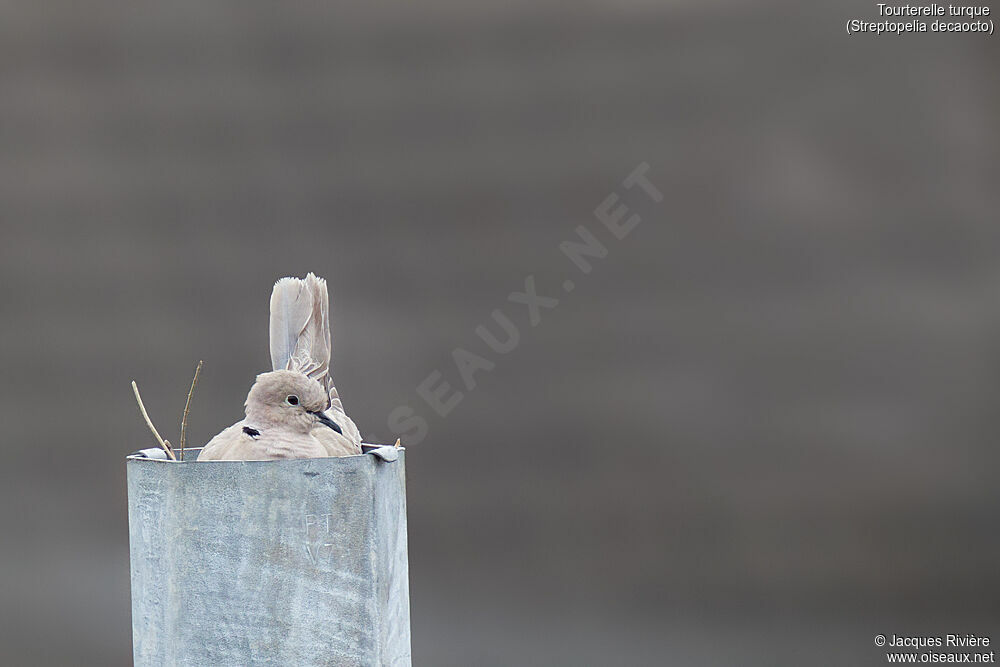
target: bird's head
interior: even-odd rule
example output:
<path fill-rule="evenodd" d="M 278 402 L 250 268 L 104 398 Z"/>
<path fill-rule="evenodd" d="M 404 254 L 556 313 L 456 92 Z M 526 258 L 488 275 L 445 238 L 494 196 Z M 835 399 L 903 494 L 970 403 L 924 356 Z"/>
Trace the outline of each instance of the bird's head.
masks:
<path fill-rule="evenodd" d="M 307 431 L 318 423 L 322 423 L 339 432 L 341 428 L 322 413 L 329 407 L 329 397 L 320 383 L 300 372 L 288 370 L 278 370 L 260 374 L 251 388 L 245 405 L 247 417 L 271 423 L 298 427 Z"/>

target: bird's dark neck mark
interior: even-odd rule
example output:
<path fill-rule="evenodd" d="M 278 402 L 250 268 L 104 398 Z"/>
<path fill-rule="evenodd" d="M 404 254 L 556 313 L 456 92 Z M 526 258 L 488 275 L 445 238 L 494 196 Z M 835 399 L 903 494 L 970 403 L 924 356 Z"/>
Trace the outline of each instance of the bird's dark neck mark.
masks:
<path fill-rule="evenodd" d="M 241 429 L 244 433 L 252 437 L 256 437 L 260 435 L 259 431 L 249 426 L 245 426 Z"/>

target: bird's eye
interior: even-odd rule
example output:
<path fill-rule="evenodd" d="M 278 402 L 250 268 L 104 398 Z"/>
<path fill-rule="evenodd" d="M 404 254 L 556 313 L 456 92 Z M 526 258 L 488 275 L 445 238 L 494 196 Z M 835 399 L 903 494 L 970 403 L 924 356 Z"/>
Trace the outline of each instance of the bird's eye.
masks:
<path fill-rule="evenodd" d="M 294 395 L 290 395 L 286 397 L 286 399 L 287 403 L 293 406 L 298 405 L 299 403 L 299 398 Z"/>

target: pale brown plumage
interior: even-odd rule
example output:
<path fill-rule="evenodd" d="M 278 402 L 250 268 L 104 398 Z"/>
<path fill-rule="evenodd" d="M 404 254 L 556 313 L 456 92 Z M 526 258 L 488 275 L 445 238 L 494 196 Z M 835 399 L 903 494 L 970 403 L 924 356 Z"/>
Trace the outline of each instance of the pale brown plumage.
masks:
<path fill-rule="evenodd" d="M 197 460 L 260 460 L 354 455 L 361 453 L 361 436 L 355 424 L 346 414 L 330 374 L 331 343 L 326 282 L 311 273 L 304 279 L 284 278 L 275 283 L 270 302 L 270 350 L 274 371 L 259 375 L 246 400 L 246 418 L 219 433 L 203 449 Z"/>
<path fill-rule="evenodd" d="M 308 458 L 343 455 L 313 432 L 322 428 L 335 434 L 333 423 L 322 413 L 328 402 L 326 393 L 318 382 L 296 371 L 281 370 L 264 373 L 258 376 L 247 397 L 245 419 L 229 427 L 213 438 L 200 453 L 199 460 L 267 460 L 287 458 Z"/>

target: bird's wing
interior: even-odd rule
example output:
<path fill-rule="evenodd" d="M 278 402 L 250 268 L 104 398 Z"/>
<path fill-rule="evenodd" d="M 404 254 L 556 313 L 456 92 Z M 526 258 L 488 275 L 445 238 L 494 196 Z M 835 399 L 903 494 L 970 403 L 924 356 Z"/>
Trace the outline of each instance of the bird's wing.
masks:
<path fill-rule="evenodd" d="M 354 445 L 357 448 L 356 453 L 360 454 L 362 438 L 358 428 L 351 418 L 342 412 L 344 422 L 340 423 L 344 436 L 348 438 Z"/>
<path fill-rule="evenodd" d="M 360 442 L 351 439 L 346 435 L 348 430 L 344 428 L 345 434 L 340 434 L 325 426 L 323 426 L 312 430 L 311 434 L 322 447 L 324 451 L 324 456 L 335 457 L 358 455 L 362 453 Z"/>
<path fill-rule="evenodd" d="M 210 460 L 239 459 L 239 456 L 231 456 L 253 442 L 252 438 L 243 431 L 244 421 L 241 420 L 220 432 L 205 445 L 198 457 L 198 461 Z"/>
<path fill-rule="evenodd" d="M 329 456 L 341 456 L 358 455 L 362 453 L 361 444 L 361 437 L 358 429 L 354 422 L 342 411 L 331 409 L 326 411 L 326 415 L 342 428 L 340 434 L 325 425 L 319 425 L 312 429 L 311 433 L 323 446 Z"/>

